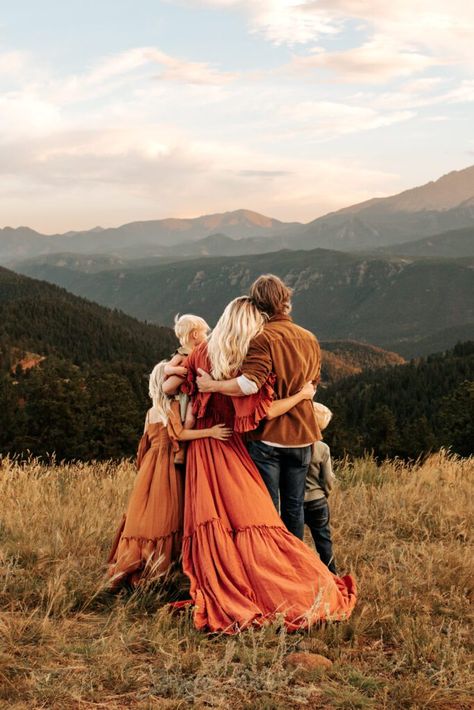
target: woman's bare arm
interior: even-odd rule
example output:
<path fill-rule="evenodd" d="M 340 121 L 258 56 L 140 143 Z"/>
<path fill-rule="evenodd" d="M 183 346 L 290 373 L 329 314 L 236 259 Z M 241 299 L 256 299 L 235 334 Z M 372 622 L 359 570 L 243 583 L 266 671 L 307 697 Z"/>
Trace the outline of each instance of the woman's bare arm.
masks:
<path fill-rule="evenodd" d="M 202 429 L 182 429 L 182 430 L 178 438 L 181 441 L 188 441 L 206 438 L 212 438 L 224 441 L 228 439 L 232 436 L 233 430 L 224 424 L 219 424 L 210 428 Z"/>
<path fill-rule="evenodd" d="M 288 412 L 296 405 L 300 402 L 306 399 L 313 399 L 315 392 L 315 386 L 310 382 L 305 385 L 299 392 L 286 398 L 273 401 L 266 415 L 267 419 L 274 419 Z"/>

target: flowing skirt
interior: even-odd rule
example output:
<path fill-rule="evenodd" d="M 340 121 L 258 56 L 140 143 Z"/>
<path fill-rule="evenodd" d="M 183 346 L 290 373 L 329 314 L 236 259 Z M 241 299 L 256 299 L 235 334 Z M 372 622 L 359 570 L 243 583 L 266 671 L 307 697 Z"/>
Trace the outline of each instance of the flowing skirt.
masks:
<path fill-rule="evenodd" d="M 183 550 L 183 569 L 191 581 L 191 595 L 194 605 L 194 621 L 197 628 L 217 632 L 234 633 L 251 625 L 261 625 L 281 618 L 289 631 L 306 628 L 321 620 L 340 620 L 348 618 L 354 607 L 356 599 L 355 582 L 350 575 L 341 578 L 333 575 L 312 550 L 288 531 L 281 520 L 259 473 L 248 453 L 240 434 L 235 434 L 226 442 L 205 438 L 189 444 L 186 473 Z"/>

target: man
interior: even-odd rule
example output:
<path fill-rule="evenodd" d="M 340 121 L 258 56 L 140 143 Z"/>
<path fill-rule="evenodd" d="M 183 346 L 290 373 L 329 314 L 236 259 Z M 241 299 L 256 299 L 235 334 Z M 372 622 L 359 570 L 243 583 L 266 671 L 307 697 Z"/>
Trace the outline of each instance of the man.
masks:
<path fill-rule="evenodd" d="M 253 394 L 259 390 L 272 372 L 276 375 L 275 396 L 280 399 L 296 393 L 308 382 L 318 383 L 320 373 L 321 361 L 319 344 L 313 334 L 295 324 L 290 317 L 292 291 L 276 276 L 270 274 L 259 277 L 251 286 L 249 295 L 257 306 L 268 318 L 263 330 L 251 343 L 239 377 L 226 381 L 216 381 L 201 369 L 197 382 L 200 392 L 219 392 L 230 396 Z M 311 400 L 305 400 L 280 417 L 270 420 L 264 420 L 256 431 L 249 433 L 248 449 L 288 530 L 302 540 L 304 530 L 304 508 L 305 480 L 311 458 L 313 442 L 322 439 Z"/>

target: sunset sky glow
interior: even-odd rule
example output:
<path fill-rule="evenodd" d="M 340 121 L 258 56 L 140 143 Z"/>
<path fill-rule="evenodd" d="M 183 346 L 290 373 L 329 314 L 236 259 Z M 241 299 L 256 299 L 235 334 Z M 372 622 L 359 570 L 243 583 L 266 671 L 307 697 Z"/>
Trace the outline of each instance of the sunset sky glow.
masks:
<path fill-rule="evenodd" d="M 474 52 L 474 4 L 469 0 L 395 0 L 389 4 L 384 0 L 127 0 L 17 0 L 0 8 L 0 226 L 27 225 L 47 233 L 173 216 L 186 217 L 241 208 L 252 209 L 280 219 L 308 221 L 328 211 L 372 197 L 395 193 L 474 163 Z"/>

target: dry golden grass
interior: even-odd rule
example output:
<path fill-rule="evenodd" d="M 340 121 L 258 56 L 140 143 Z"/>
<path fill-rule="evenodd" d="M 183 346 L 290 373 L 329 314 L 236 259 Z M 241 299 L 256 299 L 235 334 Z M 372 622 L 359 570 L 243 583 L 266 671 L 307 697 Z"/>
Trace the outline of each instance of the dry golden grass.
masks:
<path fill-rule="evenodd" d="M 441 454 L 410 470 L 397 461 L 378 466 L 370 459 L 338 465 L 340 484 L 332 499 L 332 520 L 339 568 L 355 572 L 359 586 L 359 603 L 350 621 L 290 636 L 276 627 L 246 632 L 237 637 L 207 636 L 194 631 L 188 615 L 170 616 L 165 605 L 166 597 L 150 587 L 134 594 L 110 594 L 101 590 L 105 560 L 114 530 L 125 507 L 135 472 L 129 462 L 43 466 L 34 461 L 23 467 L 5 459 L 0 464 L 1 615 L 0 620 L 0 708 L 160 708 L 171 710 L 191 707 L 272 710 L 291 708 L 414 708 L 471 708 L 469 603 L 472 598 L 472 555 L 468 535 L 472 520 L 472 462 Z M 335 662 L 329 671 L 288 670 L 284 656 L 295 650 L 321 653 Z"/>

